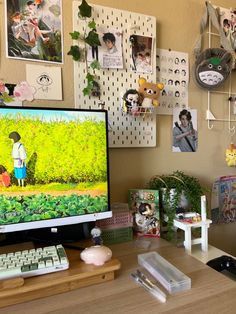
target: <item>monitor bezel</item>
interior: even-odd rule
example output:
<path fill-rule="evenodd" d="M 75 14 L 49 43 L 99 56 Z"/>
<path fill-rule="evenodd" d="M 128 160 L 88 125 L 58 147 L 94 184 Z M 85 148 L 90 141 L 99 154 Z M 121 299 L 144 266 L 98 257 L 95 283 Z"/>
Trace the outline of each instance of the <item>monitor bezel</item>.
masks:
<path fill-rule="evenodd" d="M 112 214 L 110 202 L 110 176 L 109 157 L 109 153 L 108 118 L 108 114 L 107 110 L 103 109 L 91 109 L 73 108 L 45 107 L 23 106 L 25 107 L 15 106 L 4 106 L 0 105 L 0 109 L 25 111 L 23 110 L 35 110 L 39 111 L 42 110 L 63 111 L 86 112 L 103 112 L 105 116 L 106 132 L 106 139 L 107 173 L 107 193 L 108 207 L 106 211 L 98 213 L 88 214 L 79 215 L 60 218 L 56 218 L 26 222 L 15 223 L 13 224 L 0 225 L 0 233 L 6 233 L 18 231 L 21 231 L 54 227 L 59 227 L 78 224 L 88 222 L 94 222 L 97 220 L 99 220 L 112 217 Z"/>

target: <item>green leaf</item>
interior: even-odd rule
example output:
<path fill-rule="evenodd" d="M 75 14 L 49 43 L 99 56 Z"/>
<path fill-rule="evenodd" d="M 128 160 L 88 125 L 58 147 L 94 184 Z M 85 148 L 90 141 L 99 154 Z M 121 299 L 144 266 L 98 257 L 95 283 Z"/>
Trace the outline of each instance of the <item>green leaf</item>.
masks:
<path fill-rule="evenodd" d="M 88 82 L 89 83 L 94 81 L 95 78 L 96 77 L 88 72 L 86 76 L 86 78 Z"/>
<path fill-rule="evenodd" d="M 79 61 L 81 56 L 81 54 L 80 49 L 78 45 L 74 45 L 76 46 L 71 46 L 70 50 L 67 54 L 67 55 L 71 55 L 72 56 L 74 61 Z"/>
<path fill-rule="evenodd" d="M 85 1 L 87 0 L 82 0 L 82 2 L 80 6 L 78 7 L 79 9 L 79 15 L 82 17 L 86 17 L 90 18 L 92 13 L 92 7 L 88 5 L 89 4 Z"/>
<path fill-rule="evenodd" d="M 90 66 L 93 70 L 98 69 L 96 70 L 100 70 L 101 66 L 98 60 L 93 60 L 95 61 L 91 62 Z"/>
<path fill-rule="evenodd" d="M 89 45 L 93 47 L 100 46 L 101 46 L 101 45 L 98 34 L 97 34 L 95 30 L 91 30 L 88 34 L 89 35 L 85 38 L 85 42 Z"/>
<path fill-rule="evenodd" d="M 80 37 L 80 33 L 77 31 L 72 32 L 74 33 L 68 33 L 70 34 L 72 39 L 74 40 L 78 40 Z"/>
<path fill-rule="evenodd" d="M 86 86 L 83 90 L 83 95 L 85 96 L 89 96 L 91 92 L 91 88 L 87 87 Z"/>
<path fill-rule="evenodd" d="M 88 27 L 91 29 L 94 29 L 95 31 L 96 27 L 96 22 L 93 20 L 88 23 Z"/>

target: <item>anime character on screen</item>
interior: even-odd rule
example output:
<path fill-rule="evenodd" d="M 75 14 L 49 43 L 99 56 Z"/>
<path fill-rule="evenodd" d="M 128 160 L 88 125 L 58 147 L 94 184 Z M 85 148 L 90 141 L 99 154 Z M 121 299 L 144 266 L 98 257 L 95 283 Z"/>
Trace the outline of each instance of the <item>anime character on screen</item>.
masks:
<path fill-rule="evenodd" d="M 21 143 L 20 142 L 21 137 L 18 132 L 14 131 L 9 134 L 9 138 L 12 140 L 13 144 L 12 152 L 12 156 L 14 163 L 14 174 L 16 178 L 18 181 L 18 185 L 23 187 L 25 185 L 26 171 L 26 159 L 27 157 L 25 148 L 23 144 Z"/>

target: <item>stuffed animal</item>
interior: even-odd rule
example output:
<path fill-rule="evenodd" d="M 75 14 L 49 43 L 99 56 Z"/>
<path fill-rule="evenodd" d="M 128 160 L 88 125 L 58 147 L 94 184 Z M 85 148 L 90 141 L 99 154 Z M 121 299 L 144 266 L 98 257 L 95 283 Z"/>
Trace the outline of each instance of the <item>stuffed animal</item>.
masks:
<path fill-rule="evenodd" d="M 226 80 L 232 68 L 233 58 L 231 53 L 221 48 L 208 48 L 201 53 L 196 60 L 195 65 L 195 76 L 196 82 L 199 86 L 208 90 L 213 90 L 211 89 L 217 88 Z"/>
<path fill-rule="evenodd" d="M 230 144 L 230 148 L 228 149 L 226 149 L 226 160 L 227 164 L 229 167 L 236 166 L 236 150 L 234 146 L 234 144 Z"/>
<path fill-rule="evenodd" d="M 158 100 L 160 92 L 164 87 L 165 86 L 161 83 L 154 83 L 146 82 L 148 81 L 144 78 L 140 78 L 138 81 L 139 87 L 139 93 L 143 96 L 142 107 L 145 108 L 151 108 L 155 106 L 158 106 L 159 104 Z"/>

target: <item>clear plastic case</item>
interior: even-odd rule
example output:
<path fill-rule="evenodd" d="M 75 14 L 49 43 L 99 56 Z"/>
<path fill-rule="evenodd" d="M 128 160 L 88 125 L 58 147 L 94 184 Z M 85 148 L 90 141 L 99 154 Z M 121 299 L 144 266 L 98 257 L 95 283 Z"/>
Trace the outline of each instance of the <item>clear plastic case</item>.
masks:
<path fill-rule="evenodd" d="M 187 290 L 191 288 L 191 279 L 165 259 L 156 252 L 148 252 L 150 253 L 138 254 L 138 263 L 143 267 L 156 279 L 164 286 L 167 291 L 171 294 L 178 292 Z"/>

